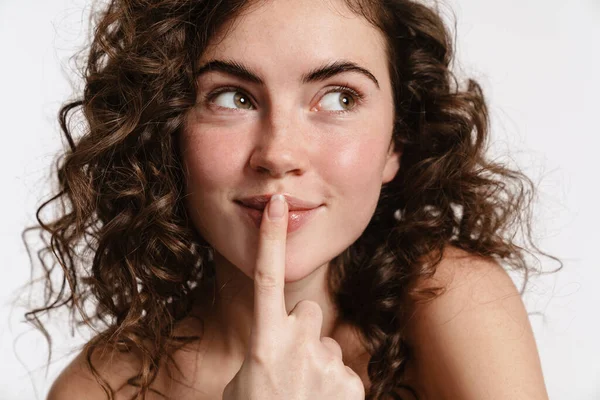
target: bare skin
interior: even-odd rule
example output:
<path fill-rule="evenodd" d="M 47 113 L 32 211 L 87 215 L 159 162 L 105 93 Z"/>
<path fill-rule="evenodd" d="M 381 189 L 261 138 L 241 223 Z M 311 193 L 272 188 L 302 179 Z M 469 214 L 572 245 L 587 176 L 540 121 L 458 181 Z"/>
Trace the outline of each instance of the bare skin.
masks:
<path fill-rule="evenodd" d="M 548 400 L 534 338 L 525 308 L 517 290 L 506 272 L 497 264 L 450 246 L 446 249 L 435 275 L 429 280 L 422 282 L 423 286 L 446 286 L 447 291 L 432 302 L 419 307 L 410 323 L 407 339 L 415 349 L 415 363 L 407 370 L 407 381 L 417 392 L 420 399 L 489 400 L 512 398 L 527 400 Z M 176 373 L 170 379 L 163 366 L 152 388 L 175 398 L 185 400 L 221 400 L 224 388 L 241 367 L 241 362 L 228 359 L 224 342 L 209 311 L 181 321 L 177 328 L 177 334 L 197 334 L 203 330 L 197 317 L 201 316 L 206 322 L 203 339 L 175 353 L 174 358 L 184 375 Z M 84 356 L 80 353 L 55 382 L 47 400 L 85 399 L 98 400 L 107 398 L 87 367 Z M 100 351 L 93 359 L 94 365 L 116 392 L 116 400 L 127 399 L 136 392 L 133 387 L 126 387 L 126 380 L 138 372 L 139 363 L 134 357 L 124 354 L 111 355 L 107 350 L 102 356 Z M 351 327 L 338 325 L 331 335 L 339 344 L 343 354 L 343 361 L 360 376 L 366 391 L 371 386 L 366 372 L 369 357 Z M 212 293 L 206 290 L 207 296 L 199 304 L 212 304 Z M 157 395 L 150 393 L 148 399 L 160 399 Z"/>
<path fill-rule="evenodd" d="M 152 387 L 176 399 L 218 400 L 243 366 L 252 342 L 252 329 L 260 317 L 256 315 L 254 274 L 259 267 L 259 230 L 241 218 L 236 201 L 239 197 L 269 193 L 287 193 L 324 204 L 320 216 L 287 238 L 285 249 L 271 248 L 285 259 L 262 267 L 280 267 L 280 322 L 304 299 L 321 308 L 322 324 L 312 323 L 311 341 L 317 344 L 325 336 L 338 343 L 320 344 L 334 353 L 360 377 L 365 391 L 371 386 L 366 373 L 369 357 L 352 328 L 341 324 L 326 288 L 326 274 L 329 261 L 354 242 L 371 219 L 382 185 L 392 180 L 399 168 L 400 154 L 390 147 L 393 124 L 392 94 L 382 34 L 363 18 L 344 11 L 343 2 L 301 1 L 271 1 L 240 18 L 206 53 L 200 63 L 226 59 L 246 66 L 263 80 L 263 86 L 216 69 L 200 77 L 199 106 L 190 111 L 180 145 L 187 170 L 187 206 L 198 230 L 215 249 L 217 291 L 208 290 L 193 312 L 204 321 L 204 327 L 192 317 L 177 326 L 179 334 L 203 335 L 203 340 L 177 352 L 174 357 L 182 372 L 169 377 L 163 367 Z M 531 400 L 547 400 L 535 343 L 523 305 L 512 282 L 497 265 L 449 247 L 432 281 L 449 289 L 446 294 L 415 311 L 408 339 L 415 348 L 418 363 L 408 374 L 424 399 L 478 400 L 515 398 Z M 55 383 L 49 399 L 102 399 L 106 397 L 80 355 Z M 98 354 L 94 364 L 117 392 L 117 399 L 129 398 L 136 390 L 123 384 L 138 372 L 139 364 L 131 355 L 110 356 Z M 324 81 L 303 82 L 302 77 L 312 70 L 340 60 L 348 60 L 371 72 L 378 84 L 363 73 L 345 71 Z M 345 114 L 337 113 L 352 96 L 338 86 L 349 86 L 363 93 L 364 101 Z M 222 88 L 231 88 L 215 97 L 208 95 Z M 150 393 L 149 399 L 162 398 Z"/>
<path fill-rule="evenodd" d="M 393 98 L 383 34 L 363 17 L 352 13 L 342 1 L 303 0 L 267 2 L 238 18 L 214 40 L 200 59 L 199 65 L 229 62 L 243 65 L 262 82 L 231 72 L 232 68 L 207 67 L 198 78 L 199 90 L 197 104 L 188 114 L 180 140 L 180 147 L 186 170 L 188 194 L 185 198 L 190 215 L 197 229 L 214 248 L 217 295 L 206 325 L 217 341 L 209 347 L 221 349 L 213 364 L 225 369 L 218 379 L 223 387 L 240 369 L 250 346 L 251 330 L 256 321 L 254 276 L 260 232 L 239 213 L 238 198 L 273 193 L 284 193 L 321 206 L 317 215 L 300 229 L 286 236 L 283 298 L 286 312 L 290 313 L 302 300 L 316 303 L 323 314 L 319 337 L 340 337 L 347 343 L 343 361 L 351 364 L 354 342 L 337 319 L 337 312 L 327 291 L 327 270 L 329 262 L 360 236 L 373 214 L 382 185 L 391 181 L 399 169 L 400 153 L 391 146 L 394 117 Z M 319 80 L 306 79 L 311 73 L 336 63 L 353 63 L 361 68 L 342 69 Z M 363 93 L 361 101 L 353 92 Z"/>
<path fill-rule="evenodd" d="M 322 336 L 331 336 L 336 323 L 336 311 L 325 288 L 328 263 L 359 238 L 373 216 L 382 186 L 392 180 L 399 169 L 400 153 L 391 146 L 394 121 L 393 99 L 384 35 L 363 17 L 352 13 L 342 1 L 303 0 L 297 1 L 284 0 L 264 3 L 239 17 L 212 42 L 199 61 L 200 66 L 214 63 L 198 77 L 197 105 L 188 112 L 185 127 L 178 140 L 186 172 L 186 207 L 197 231 L 214 247 L 216 277 L 219 295 L 216 306 L 220 336 L 225 337 L 227 352 L 240 363 L 246 355 L 253 318 L 254 284 L 253 279 L 260 230 L 240 211 L 239 200 L 245 197 L 283 193 L 320 206 L 312 219 L 287 237 L 285 268 L 285 308 L 289 312 L 302 300 L 317 302 L 323 312 Z M 215 62 L 240 64 L 263 82 L 259 83 L 231 67 L 219 68 Z M 355 68 L 326 69 L 336 63 L 354 64 L 370 73 L 364 73 Z M 312 71 L 320 71 L 326 79 L 308 79 Z M 346 89 L 362 93 L 362 100 Z"/>

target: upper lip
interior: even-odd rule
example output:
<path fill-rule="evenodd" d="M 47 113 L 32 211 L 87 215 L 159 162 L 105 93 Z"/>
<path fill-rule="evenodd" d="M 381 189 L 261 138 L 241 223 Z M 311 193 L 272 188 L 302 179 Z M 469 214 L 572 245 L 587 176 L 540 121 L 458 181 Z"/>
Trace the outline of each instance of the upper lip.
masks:
<path fill-rule="evenodd" d="M 235 201 L 247 207 L 257 209 L 263 211 L 273 194 L 266 194 L 262 195 L 249 197 L 238 199 Z M 300 211 L 313 209 L 319 207 L 321 204 L 308 201 L 297 198 L 287 194 L 283 194 L 289 207 L 289 211 Z"/>

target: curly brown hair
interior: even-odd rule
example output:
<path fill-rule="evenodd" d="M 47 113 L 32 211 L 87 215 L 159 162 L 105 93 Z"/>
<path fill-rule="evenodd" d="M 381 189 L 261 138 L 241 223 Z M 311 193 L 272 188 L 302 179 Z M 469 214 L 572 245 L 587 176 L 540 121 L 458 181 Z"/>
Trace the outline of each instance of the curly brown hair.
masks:
<path fill-rule="evenodd" d="M 215 276 L 210 247 L 194 229 L 183 205 L 185 176 L 176 142 L 186 113 L 196 102 L 198 60 L 217 31 L 251 4 L 245 0 L 112 0 L 98 13 L 83 73 L 85 87 L 82 97 L 62 106 L 58 120 L 69 145 L 56 164 L 59 191 L 37 209 L 38 225 L 24 231 L 39 230 L 45 245 L 37 254 L 44 273 L 45 303 L 27 313 L 26 318 L 47 335 L 39 316 L 57 309 L 68 308 L 73 323 L 96 327 L 97 333 L 85 347 L 86 361 L 110 400 L 115 392 L 92 364 L 93 352 L 107 346 L 134 354 L 142 361 L 140 371 L 127 382 L 139 388 L 136 398 L 145 398 L 161 364 L 177 348 L 200 337 L 175 336 L 174 325 L 190 314 L 197 288 Z M 532 243 L 530 224 L 534 184 L 523 174 L 486 158 L 489 135 L 488 109 L 480 86 L 472 79 L 461 85 L 449 68 L 453 57 L 451 36 L 437 10 L 412 0 L 345 0 L 349 7 L 382 31 L 386 37 L 396 114 L 393 141 L 403 152 L 400 169 L 394 180 L 383 187 L 375 214 L 361 237 L 331 262 L 329 284 L 342 319 L 357 327 L 372 358 L 367 371 L 371 382 L 366 399 L 397 398 L 411 353 L 404 333 L 414 302 L 435 298 L 444 288 L 420 289 L 416 283 L 433 275 L 446 245 L 451 245 L 476 255 L 494 259 L 506 267 L 530 274 L 525 255 L 533 249 L 547 256 Z M 87 127 L 76 139 L 71 117 L 80 110 Z M 42 219 L 43 210 L 56 204 L 59 215 L 47 221 Z M 529 248 L 518 246 L 514 236 L 521 230 Z M 62 281 L 58 288 L 51 279 L 58 264 Z"/>

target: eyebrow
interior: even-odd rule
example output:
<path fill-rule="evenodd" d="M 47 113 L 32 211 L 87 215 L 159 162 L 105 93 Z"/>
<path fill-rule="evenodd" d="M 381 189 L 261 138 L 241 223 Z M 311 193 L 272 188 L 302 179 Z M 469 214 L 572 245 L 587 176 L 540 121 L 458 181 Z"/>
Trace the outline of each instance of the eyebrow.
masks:
<path fill-rule="evenodd" d="M 354 72 L 359 73 L 365 76 L 369 79 L 374 82 L 378 89 L 380 88 L 378 81 L 372 73 L 366 69 L 353 62 L 344 60 L 340 60 L 323 65 L 312 70 L 302 76 L 301 81 L 303 84 L 322 81 L 339 74 L 346 72 Z M 197 70 L 196 78 L 208 72 L 215 71 L 222 72 L 226 74 L 235 76 L 241 79 L 261 85 L 264 85 L 264 81 L 257 74 L 253 72 L 247 67 L 241 63 L 235 61 L 225 60 L 211 60 Z"/>

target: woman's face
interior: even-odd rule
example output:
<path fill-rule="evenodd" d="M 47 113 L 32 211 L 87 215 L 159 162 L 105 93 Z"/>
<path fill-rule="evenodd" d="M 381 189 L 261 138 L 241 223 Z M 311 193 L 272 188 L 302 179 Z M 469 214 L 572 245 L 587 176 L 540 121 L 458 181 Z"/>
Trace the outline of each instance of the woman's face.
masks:
<path fill-rule="evenodd" d="M 400 156 L 391 149 L 394 109 L 383 35 L 364 18 L 351 13 L 342 1 L 304 0 L 267 1 L 237 18 L 215 38 L 201 59 L 200 66 L 211 65 L 198 76 L 199 90 L 196 106 L 186 115 L 186 125 L 179 141 L 187 176 L 186 206 L 198 231 L 214 248 L 217 253 L 252 278 L 254 269 L 258 235 L 257 219 L 262 211 L 250 209 L 239 202 L 244 201 L 252 207 L 261 208 L 262 198 L 252 202 L 250 197 L 280 193 L 296 198 L 300 203 L 289 209 L 319 206 L 311 211 L 291 211 L 286 253 L 286 282 L 294 282 L 307 276 L 342 252 L 361 235 L 373 215 L 383 183 L 389 182 L 398 170 Z"/>

